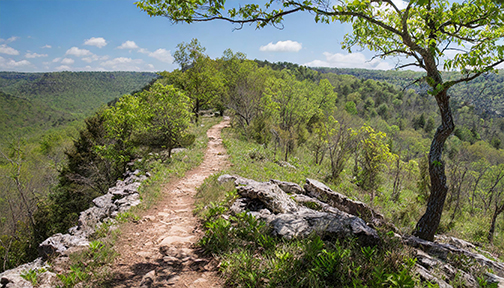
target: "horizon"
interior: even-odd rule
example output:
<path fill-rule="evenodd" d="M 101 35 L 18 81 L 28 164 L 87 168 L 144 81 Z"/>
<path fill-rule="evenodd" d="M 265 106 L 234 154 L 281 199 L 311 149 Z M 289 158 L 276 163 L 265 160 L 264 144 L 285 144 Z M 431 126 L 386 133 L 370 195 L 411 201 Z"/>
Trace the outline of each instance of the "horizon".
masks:
<path fill-rule="evenodd" d="M 374 53 L 367 51 L 348 53 L 342 49 L 340 43 L 346 33 L 351 31 L 351 26 L 338 23 L 324 24 L 316 23 L 308 12 L 285 18 L 283 30 L 270 26 L 258 30 L 248 25 L 237 31 L 237 26 L 223 21 L 214 21 L 203 23 L 181 24 L 172 24 L 168 19 L 161 17 L 150 17 L 135 6 L 133 0 L 86 1 L 82 0 L 69 1 L 57 0 L 38 1 L 34 0 L 1 0 L 0 5 L 0 71 L 23 72 L 98 71 L 127 71 L 148 72 L 171 71 L 179 67 L 173 63 L 173 54 L 176 50 L 176 45 L 182 42 L 190 42 L 192 38 L 197 38 L 206 49 L 206 53 L 213 59 L 221 57 L 224 50 L 229 49 L 246 54 L 248 59 L 266 60 L 270 62 L 289 62 L 308 67 L 353 68 L 384 70 L 395 69 L 394 59 L 372 59 Z"/>

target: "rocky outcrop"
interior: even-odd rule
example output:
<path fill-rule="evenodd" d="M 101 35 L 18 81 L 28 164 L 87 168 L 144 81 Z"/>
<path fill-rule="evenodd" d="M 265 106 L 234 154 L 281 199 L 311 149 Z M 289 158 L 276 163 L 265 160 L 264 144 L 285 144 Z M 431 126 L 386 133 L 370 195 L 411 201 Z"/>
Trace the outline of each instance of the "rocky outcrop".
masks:
<path fill-rule="evenodd" d="M 412 236 L 404 236 L 403 239 L 405 244 L 415 248 L 417 260 L 417 269 L 426 273 L 419 273 L 423 279 L 433 282 L 429 278 L 435 279 L 434 283 L 439 283 L 440 279 L 448 279 L 452 280 L 456 277 L 463 280 L 467 287 L 479 287 L 478 280 L 473 274 L 486 270 L 492 271 L 492 273 L 486 272 L 485 277 L 489 283 L 498 283 L 499 287 L 504 287 L 504 263 L 498 262 L 490 259 L 482 254 L 491 254 L 476 248 L 476 246 L 466 241 L 452 237 L 437 236 L 437 242 L 428 241 Z M 428 272 L 429 276 L 423 276 Z M 458 263 L 453 264 L 453 260 Z M 455 267 L 457 266 L 466 266 L 464 267 Z"/>
<path fill-rule="evenodd" d="M 289 239 L 296 237 L 305 237 L 315 232 L 327 237 L 343 238 L 356 237 L 362 245 L 373 246 L 380 244 L 380 239 L 376 231 L 370 227 L 358 216 L 350 214 L 317 199 L 304 195 L 309 192 L 297 185 L 298 184 L 274 180 L 267 182 L 259 182 L 237 176 L 223 175 L 217 179 L 221 182 L 234 181 L 239 195 L 243 197 L 235 201 L 231 208 L 234 213 L 248 212 L 254 216 L 267 222 L 273 229 L 273 233 L 282 237 Z M 302 205 L 313 202 L 316 207 L 312 205 Z"/>
<path fill-rule="evenodd" d="M 383 215 L 376 212 L 363 202 L 351 200 L 351 199 L 339 193 L 333 191 L 328 187 L 319 181 L 311 179 L 307 179 L 304 188 L 308 195 L 316 198 L 340 210 L 359 217 L 366 221 L 366 222 L 378 227 L 384 225 L 385 223 Z"/>
<path fill-rule="evenodd" d="M 88 237 L 94 233 L 104 223 L 112 220 L 120 213 L 126 211 L 132 207 L 140 204 L 140 199 L 138 191 L 142 181 L 148 177 L 140 174 L 139 170 L 125 174 L 125 180 L 117 182 L 116 186 L 110 188 L 107 194 L 96 198 L 93 201 L 94 206 L 80 213 L 78 225 L 69 229 L 69 233 L 65 234 L 58 233 L 50 237 L 41 243 L 38 248 L 41 257 L 32 262 L 4 272 L 0 274 L 0 288 L 12 287 L 34 287 L 31 283 L 23 279 L 20 275 L 26 271 L 44 268 L 48 267 L 45 260 L 50 258 L 54 260 L 55 257 L 67 257 L 71 251 L 89 246 Z M 50 283 L 54 283 L 49 279 L 58 279 L 50 272 L 45 272 L 38 276 L 43 280 L 40 287 L 56 287 Z"/>
<path fill-rule="evenodd" d="M 295 237 L 303 237 L 314 232 L 319 233 L 324 236 L 343 238 L 356 237 L 362 245 L 378 245 L 380 241 L 376 232 L 372 227 L 382 227 L 397 232 L 394 226 L 386 222 L 383 216 L 364 203 L 352 200 L 345 196 L 335 192 L 319 181 L 307 179 L 303 189 L 299 184 L 275 180 L 267 182 L 259 182 L 238 176 L 228 175 L 222 175 L 217 181 L 222 182 L 233 181 L 240 196 L 229 209 L 234 213 L 246 212 L 268 223 L 272 228 L 274 234 L 289 239 Z M 490 253 L 482 250 L 471 243 L 454 237 L 436 236 L 436 242 L 427 241 L 411 236 L 394 235 L 404 243 L 412 247 L 417 260 L 415 270 L 421 280 L 436 284 L 442 288 L 451 288 L 450 283 L 463 283 L 464 287 L 480 287 L 479 281 L 484 277 L 488 283 L 497 283 L 498 287 L 504 287 L 504 263 L 495 261 Z"/>

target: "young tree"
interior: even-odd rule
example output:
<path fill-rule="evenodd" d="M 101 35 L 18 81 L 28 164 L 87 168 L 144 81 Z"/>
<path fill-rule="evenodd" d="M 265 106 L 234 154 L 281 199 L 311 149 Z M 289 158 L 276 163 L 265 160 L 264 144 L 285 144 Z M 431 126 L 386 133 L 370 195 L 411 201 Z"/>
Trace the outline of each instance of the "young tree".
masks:
<path fill-rule="evenodd" d="M 190 43 L 181 42 L 177 46 L 177 50 L 174 54 L 174 62 L 180 65 L 182 72 L 184 72 L 193 66 L 196 61 L 199 57 L 203 56 L 206 49 L 205 47 L 202 47 L 201 43 L 195 38 L 193 38 Z"/>
<path fill-rule="evenodd" d="M 263 5 L 255 3 L 242 4 L 238 7 L 225 8 L 226 0 L 212 1 L 143 0 L 135 3 L 138 7 L 152 16 L 164 16 L 175 22 L 185 22 L 189 23 L 220 19 L 241 25 L 248 23 L 256 23 L 258 28 L 268 25 L 280 26 L 284 16 L 300 12 L 308 12 L 313 14 L 316 22 L 328 23 L 335 21 L 352 24 L 354 30 L 344 38 L 343 47 L 349 50 L 356 45 L 378 52 L 377 57 L 404 56 L 406 60 L 413 60 L 397 68 L 415 66 L 427 72 L 424 79 L 430 87 L 430 93 L 436 100 L 441 116 L 441 123 L 434 135 L 429 154 L 429 172 L 431 179 L 431 192 L 426 211 L 417 224 L 414 233 L 418 237 L 432 241 L 440 221 L 448 188 L 446 183 L 445 166 L 442 157 L 444 143 L 455 127 L 449 103 L 448 89 L 458 83 L 470 81 L 485 73 L 494 71 L 497 65 L 504 62 L 504 46 L 500 40 L 504 37 L 504 13 L 500 2 L 489 0 L 472 0 L 450 3 L 446 0 L 412 0 L 402 9 L 391 0 L 376 1 L 368 0 L 361 1 L 345 0 L 339 1 L 336 6 L 330 0 L 306 1 L 297 0 L 289 1 L 279 1 L 269 0 Z M 461 71 L 460 77 L 446 81 L 440 73 L 440 69 Z M 452 58 L 448 58 L 447 51 L 452 51 L 456 54 Z"/>

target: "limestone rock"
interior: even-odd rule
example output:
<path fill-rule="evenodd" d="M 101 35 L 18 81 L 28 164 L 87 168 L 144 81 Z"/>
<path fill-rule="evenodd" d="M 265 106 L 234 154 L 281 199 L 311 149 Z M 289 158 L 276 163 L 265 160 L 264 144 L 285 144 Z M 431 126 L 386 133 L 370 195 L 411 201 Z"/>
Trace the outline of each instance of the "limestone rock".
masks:
<path fill-rule="evenodd" d="M 432 256 L 440 259 L 446 261 L 450 253 L 456 255 L 463 255 L 492 270 L 496 275 L 500 277 L 504 277 L 504 263 L 494 261 L 489 259 L 483 255 L 464 249 L 458 248 L 451 244 L 433 242 L 425 240 L 412 236 L 404 236 L 404 242 L 410 246 L 414 247 L 423 251 Z"/>
<path fill-rule="evenodd" d="M 245 178 L 240 176 L 234 175 L 225 174 L 218 177 L 218 182 L 222 184 L 230 181 L 234 181 L 235 186 L 246 185 L 257 183 L 260 183 L 254 180 Z"/>
<path fill-rule="evenodd" d="M 29 263 L 22 265 L 10 270 L 5 271 L 0 274 L 0 287 L 5 288 L 31 288 L 34 286 L 30 282 L 24 279 L 20 275 L 27 271 L 39 269 L 44 268 L 48 268 L 48 267 L 41 258 L 37 258 L 37 259 Z"/>
<path fill-rule="evenodd" d="M 44 241 L 39 245 L 38 250 L 40 255 L 45 258 L 49 257 L 56 254 L 60 255 L 61 254 L 71 247 L 78 246 L 89 246 L 89 242 L 85 237 L 81 236 L 73 236 L 75 235 L 57 233 Z"/>
<path fill-rule="evenodd" d="M 282 237 L 289 239 L 295 237 L 305 237 L 314 232 L 320 233 L 324 236 L 339 238 L 356 237 L 361 244 L 368 246 L 379 245 L 381 241 L 375 230 L 366 225 L 364 221 L 358 217 L 339 210 L 311 197 L 297 194 L 290 196 L 283 190 L 292 191 L 301 191 L 300 187 L 292 183 L 278 181 L 260 182 L 245 180 L 248 185 L 237 187 L 238 193 L 243 197 L 236 200 L 231 209 L 234 213 L 238 213 L 247 211 L 252 215 L 265 221 L 273 228 L 273 233 Z M 323 207 L 324 211 L 317 211 L 304 206 L 300 206 L 295 202 L 299 199 L 306 202 L 316 203 L 319 207 Z M 283 189 L 278 186 L 281 185 Z"/>
<path fill-rule="evenodd" d="M 295 202 L 283 191 L 275 184 L 268 182 L 258 182 L 256 183 L 252 183 L 246 186 L 241 186 L 237 187 L 238 192 L 241 196 L 246 197 L 252 199 L 259 199 L 271 212 L 276 213 L 283 213 L 296 212 L 298 208 Z"/>
<path fill-rule="evenodd" d="M 340 210 L 356 216 L 360 217 L 367 222 L 377 226 L 381 226 L 385 223 L 383 215 L 377 213 L 366 204 L 359 201 L 354 201 L 339 193 L 333 191 L 328 187 L 319 181 L 311 179 L 306 179 L 306 183 L 303 188 L 308 192 L 308 195 L 316 198 Z"/>
<path fill-rule="evenodd" d="M 277 185 L 278 187 L 286 193 L 291 194 L 305 194 L 305 190 L 302 187 L 295 183 L 282 181 L 272 179 L 270 182 Z"/>
<path fill-rule="evenodd" d="M 121 212 L 123 212 L 129 210 L 131 207 L 139 205 L 141 202 L 139 193 L 133 193 L 121 199 L 115 201 L 114 204 L 115 204 L 119 207 L 118 211 Z"/>

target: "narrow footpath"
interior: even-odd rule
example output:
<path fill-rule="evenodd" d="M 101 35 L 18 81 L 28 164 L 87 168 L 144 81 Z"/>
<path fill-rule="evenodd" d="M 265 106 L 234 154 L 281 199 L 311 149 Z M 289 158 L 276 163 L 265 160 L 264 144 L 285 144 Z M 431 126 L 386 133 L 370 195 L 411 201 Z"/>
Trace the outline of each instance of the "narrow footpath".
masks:
<path fill-rule="evenodd" d="M 143 214 L 142 220 L 137 223 L 130 223 L 124 226 L 115 247 L 120 254 L 115 261 L 113 268 L 114 277 L 112 287 L 222 287 L 223 283 L 217 274 L 217 263 L 210 258 L 204 256 L 201 250 L 195 247 L 195 243 L 202 235 L 202 231 L 198 227 L 198 221 L 192 212 L 194 208 L 194 197 L 197 189 L 207 177 L 223 169 L 229 164 L 225 149 L 222 144 L 221 130 L 229 124 L 229 118 L 223 121 L 209 129 L 207 133 L 209 140 L 203 163 L 199 166 L 187 172 L 183 178 L 167 184 L 162 189 L 162 200 Z"/>

